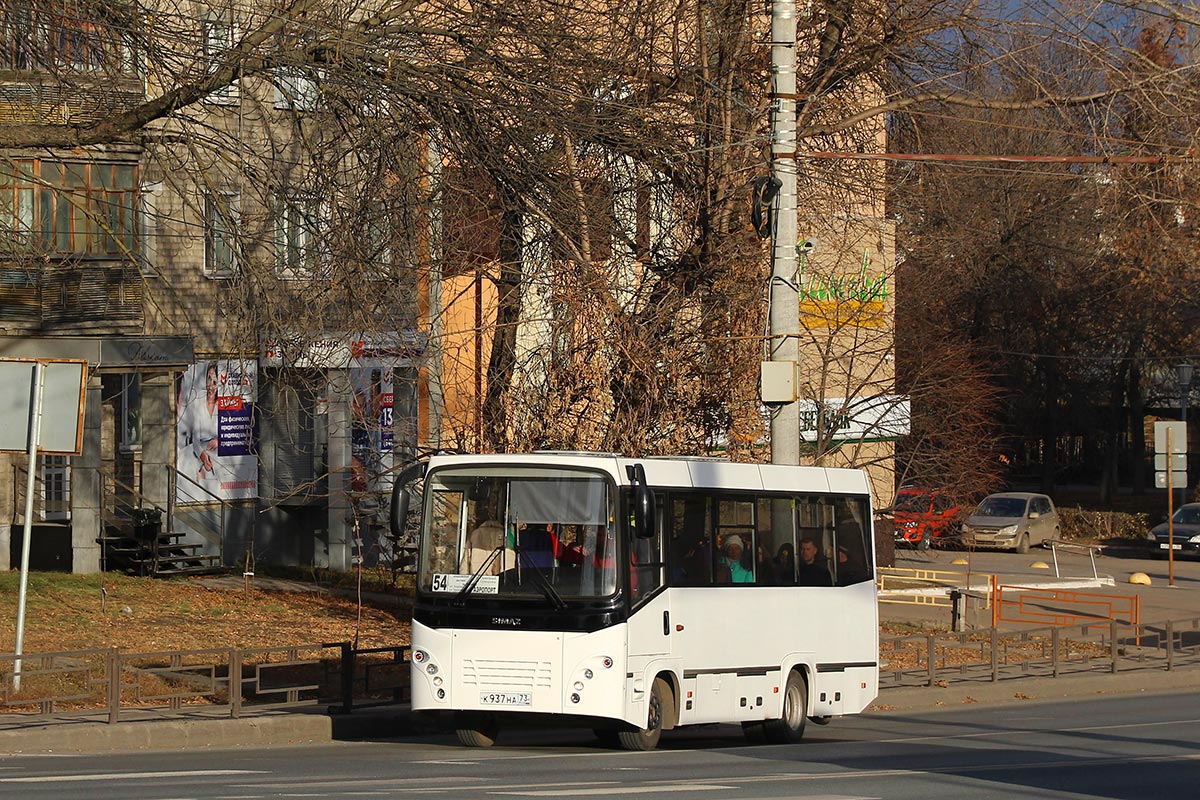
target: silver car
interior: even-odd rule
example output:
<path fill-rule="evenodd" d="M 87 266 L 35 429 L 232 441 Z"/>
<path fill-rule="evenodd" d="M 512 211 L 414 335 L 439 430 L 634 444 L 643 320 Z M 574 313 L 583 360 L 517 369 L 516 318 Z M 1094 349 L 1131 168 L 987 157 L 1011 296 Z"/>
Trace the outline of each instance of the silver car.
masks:
<path fill-rule="evenodd" d="M 966 546 L 978 548 L 1011 549 L 1019 553 L 1027 553 L 1031 545 L 1040 545 L 1059 536 L 1059 518 L 1052 502 L 1047 495 L 1022 492 L 1007 492 L 987 496 L 965 521 L 962 527 L 962 541 Z"/>

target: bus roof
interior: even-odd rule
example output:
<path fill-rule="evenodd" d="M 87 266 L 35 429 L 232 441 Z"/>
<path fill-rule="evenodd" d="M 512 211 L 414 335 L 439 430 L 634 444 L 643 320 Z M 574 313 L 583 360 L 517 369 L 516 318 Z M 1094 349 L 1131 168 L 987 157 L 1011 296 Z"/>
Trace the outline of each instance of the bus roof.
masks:
<path fill-rule="evenodd" d="M 430 458 L 429 469 L 451 466 L 498 466 L 509 465 L 574 467 L 600 470 L 608 473 L 621 485 L 629 484 L 626 466 L 641 464 L 645 470 L 647 482 L 653 487 L 674 488 L 711 488 L 733 490 L 853 494 L 870 495 L 869 481 L 863 470 L 851 469 L 728 462 L 709 458 L 669 457 L 629 458 L 610 453 L 564 452 L 556 451 L 513 454 L 437 455 Z"/>

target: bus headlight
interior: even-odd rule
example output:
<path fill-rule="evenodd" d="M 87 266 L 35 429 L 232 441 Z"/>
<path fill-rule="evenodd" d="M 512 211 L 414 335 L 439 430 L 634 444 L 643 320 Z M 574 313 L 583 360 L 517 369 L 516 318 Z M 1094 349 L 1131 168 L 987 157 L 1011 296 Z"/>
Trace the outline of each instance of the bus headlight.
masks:
<path fill-rule="evenodd" d="M 593 672 L 590 668 L 584 669 L 584 677 L 589 680 L 593 678 Z"/>
<path fill-rule="evenodd" d="M 584 688 L 584 683 L 581 681 L 576 681 L 572 687 L 577 691 L 582 691 Z"/>
<path fill-rule="evenodd" d="M 578 704 L 580 701 L 580 697 L 577 693 L 573 693 L 570 698 L 572 703 Z"/>
<path fill-rule="evenodd" d="M 437 665 L 431 662 L 426 665 L 426 672 L 430 675 L 436 675 L 438 671 Z"/>

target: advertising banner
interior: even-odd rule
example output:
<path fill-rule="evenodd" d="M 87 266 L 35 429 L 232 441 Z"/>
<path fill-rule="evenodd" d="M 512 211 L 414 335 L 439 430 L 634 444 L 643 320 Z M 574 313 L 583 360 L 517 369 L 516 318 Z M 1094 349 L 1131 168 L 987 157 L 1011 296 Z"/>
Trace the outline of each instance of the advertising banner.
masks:
<path fill-rule="evenodd" d="M 252 498 L 258 495 L 257 425 L 254 411 L 257 391 L 257 366 L 255 362 L 235 359 L 219 359 L 199 362 L 190 366 L 183 376 L 177 401 L 177 470 L 183 475 L 178 479 L 177 499 L 181 502 L 198 502 Z"/>
<path fill-rule="evenodd" d="M 353 367 L 349 371 L 353 391 L 351 448 L 352 452 L 352 490 L 359 492 L 390 491 L 390 479 L 383 477 L 391 469 L 394 438 L 393 418 L 394 400 L 393 371 L 389 368 L 379 367 L 375 368 Z"/>

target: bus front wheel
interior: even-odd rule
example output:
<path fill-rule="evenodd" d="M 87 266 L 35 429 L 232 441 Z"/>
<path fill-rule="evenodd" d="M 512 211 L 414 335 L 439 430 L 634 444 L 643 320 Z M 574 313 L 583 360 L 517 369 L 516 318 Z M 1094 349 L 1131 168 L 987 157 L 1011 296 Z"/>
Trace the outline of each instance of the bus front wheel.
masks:
<path fill-rule="evenodd" d="M 768 742 L 774 744 L 788 744 L 800 741 L 803 735 L 807 717 L 807 688 L 803 678 L 797 671 L 791 671 L 788 677 L 783 700 L 782 718 L 764 721 L 763 731 Z"/>
<path fill-rule="evenodd" d="M 618 732 L 618 739 L 623 749 L 633 751 L 647 751 L 655 749 L 661 736 L 666 695 L 670 690 L 665 681 L 657 679 L 653 682 L 651 693 L 648 702 L 647 723 L 645 727 L 637 730 L 627 731 L 623 730 Z"/>
<path fill-rule="evenodd" d="M 468 747 L 490 747 L 494 745 L 498 734 L 498 726 L 490 722 L 478 720 L 468 722 L 464 727 L 462 722 L 456 730 L 457 737 L 462 745 Z"/>

